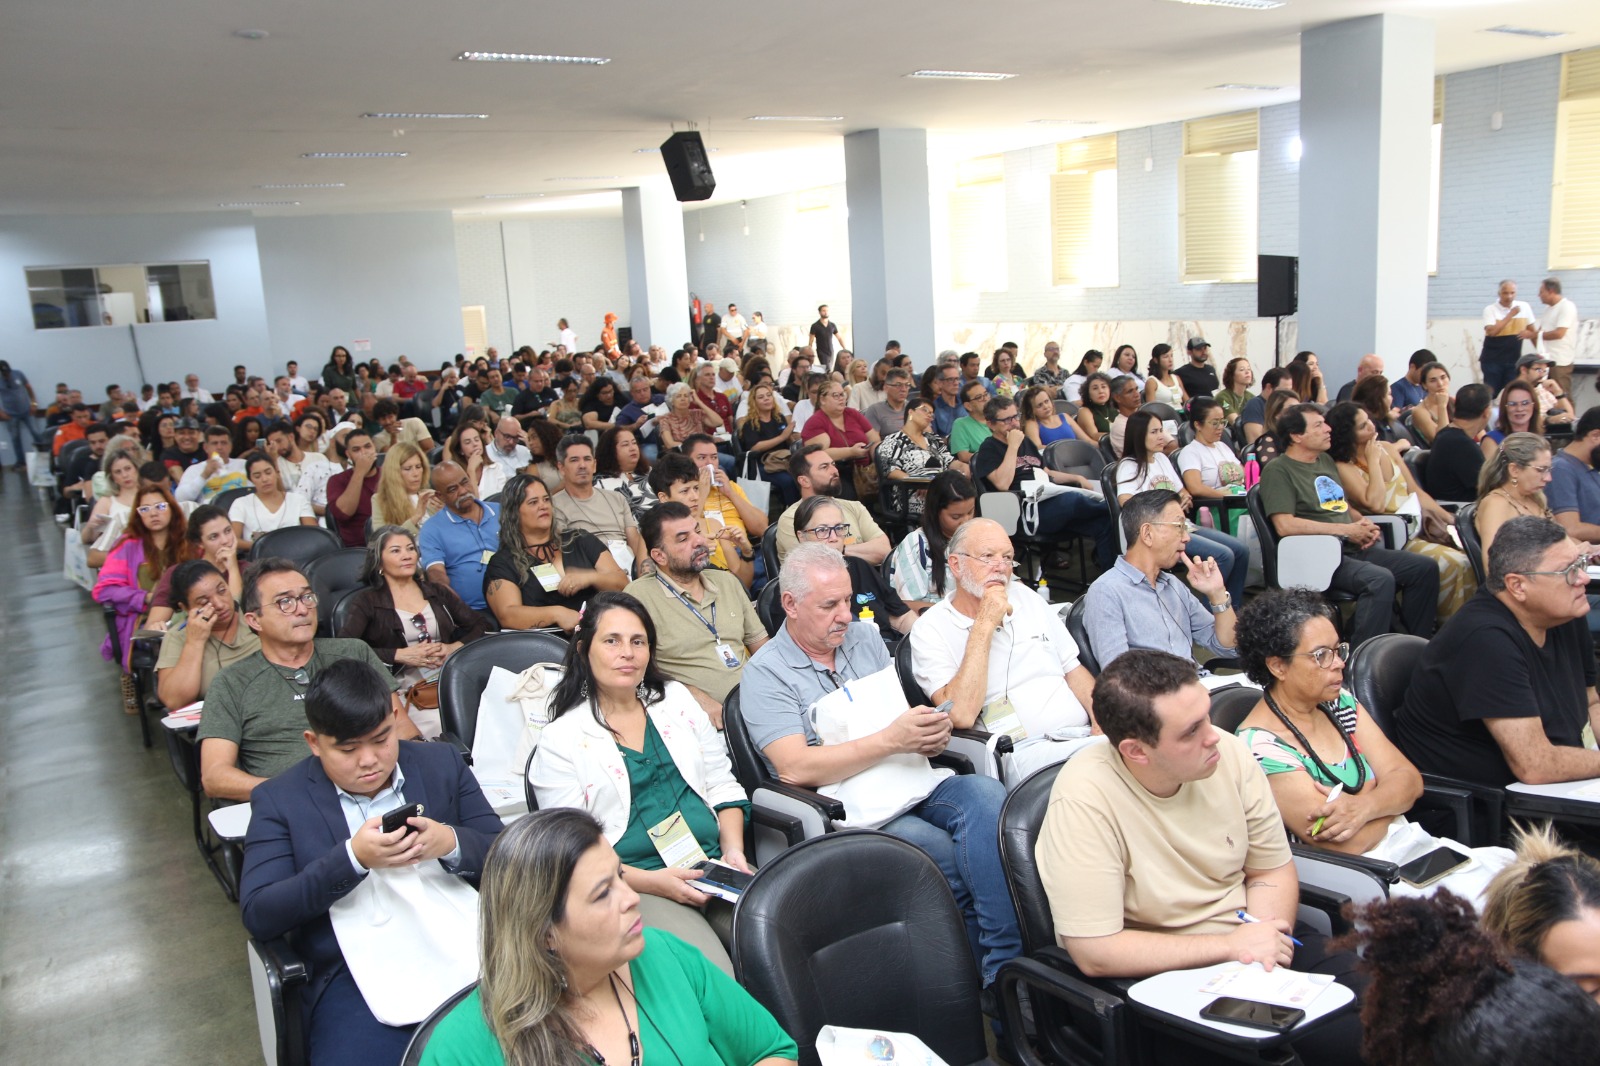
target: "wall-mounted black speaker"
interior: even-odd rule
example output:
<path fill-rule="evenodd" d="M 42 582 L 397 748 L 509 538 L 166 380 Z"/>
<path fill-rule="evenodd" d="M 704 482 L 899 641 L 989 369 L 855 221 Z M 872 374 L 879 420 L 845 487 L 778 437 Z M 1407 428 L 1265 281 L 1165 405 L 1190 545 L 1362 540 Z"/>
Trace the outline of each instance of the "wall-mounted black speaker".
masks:
<path fill-rule="evenodd" d="M 703 201 L 711 196 L 715 188 L 715 182 L 701 135 L 696 131 L 676 132 L 660 145 L 660 151 L 677 200 L 682 201 Z"/>
<path fill-rule="evenodd" d="M 1298 258 L 1293 256 L 1258 255 L 1258 317 L 1276 317 L 1293 315 L 1297 312 L 1298 296 Z"/>
<path fill-rule="evenodd" d="M 624 348 L 633 338 L 633 329 L 629 326 L 618 326 L 616 329 L 616 338 L 619 349 Z"/>

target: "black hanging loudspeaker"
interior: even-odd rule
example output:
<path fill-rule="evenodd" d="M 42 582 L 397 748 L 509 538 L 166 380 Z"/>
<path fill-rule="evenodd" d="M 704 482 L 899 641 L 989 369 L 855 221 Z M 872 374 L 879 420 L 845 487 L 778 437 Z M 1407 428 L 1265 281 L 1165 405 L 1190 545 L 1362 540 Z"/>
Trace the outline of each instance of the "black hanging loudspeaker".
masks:
<path fill-rule="evenodd" d="M 1293 256 L 1258 255 L 1258 318 L 1293 316 L 1297 312 L 1298 292 L 1298 258 Z"/>
<path fill-rule="evenodd" d="M 659 148 L 677 200 L 686 202 L 707 200 L 715 190 L 715 182 L 701 135 L 696 131 L 673 133 Z"/>

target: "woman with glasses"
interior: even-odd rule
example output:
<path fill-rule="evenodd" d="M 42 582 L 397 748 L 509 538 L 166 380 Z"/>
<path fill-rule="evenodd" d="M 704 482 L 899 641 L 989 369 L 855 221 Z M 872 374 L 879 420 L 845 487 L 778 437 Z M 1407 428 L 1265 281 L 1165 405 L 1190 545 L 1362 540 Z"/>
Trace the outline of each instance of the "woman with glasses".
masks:
<path fill-rule="evenodd" d="M 92 595 L 97 603 L 114 607 L 125 711 L 130 714 L 138 713 L 134 684 L 127 664 L 138 620 L 148 612 L 157 583 L 164 572 L 180 560 L 186 532 L 186 519 L 170 489 L 163 483 L 145 482 L 140 486 L 124 533 L 101 567 Z M 108 661 L 114 661 L 113 641 L 109 634 L 102 643 L 100 655 Z"/>
<path fill-rule="evenodd" d="M 967 464 L 953 458 L 944 439 L 932 433 L 933 405 L 920 397 L 907 400 L 904 410 L 905 421 L 901 430 L 885 437 L 877 447 L 877 458 L 886 477 L 892 481 L 912 479 L 929 479 L 950 468 L 967 473 Z M 907 513 L 912 520 L 919 520 L 923 510 L 925 490 L 907 492 Z"/>
<path fill-rule="evenodd" d="M 1220 402 L 1210 397 L 1200 397 L 1192 401 L 1186 414 L 1193 428 L 1194 439 L 1177 454 L 1177 465 L 1182 477 L 1184 490 L 1197 500 L 1209 500 L 1242 495 L 1245 489 L 1243 466 L 1228 445 L 1222 442 L 1228 422 L 1225 410 Z"/>
<path fill-rule="evenodd" d="M 1186 515 L 1193 515 L 1195 500 L 1184 490 L 1183 483 L 1165 452 L 1168 439 L 1163 422 L 1152 412 L 1141 410 L 1135 412 L 1128 421 L 1125 439 L 1125 454 L 1116 467 L 1116 491 L 1119 504 L 1125 504 L 1132 495 L 1152 489 L 1164 489 L 1178 493 Z M 1196 557 L 1214 559 L 1222 573 L 1234 606 L 1243 603 L 1249 564 L 1249 550 L 1243 542 L 1223 531 L 1197 527 L 1191 522 L 1189 552 Z"/>
<path fill-rule="evenodd" d="M 598 591 L 620 591 L 630 580 L 598 537 L 581 529 L 562 535 L 557 524 L 550 493 L 543 481 L 526 474 L 513 475 L 502 493 L 499 546 L 484 573 L 485 599 L 503 629 L 529 629 L 554 626 L 570 634 L 578 627 L 585 603 Z"/>
<path fill-rule="evenodd" d="M 374 530 L 367 543 L 361 578 L 365 587 L 353 594 L 336 636 L 363 640 L 387 666 L 403 679 L 407 690 L 418 684 L 436 679 L 449 655 L 486 634 L 489 621 L 466 604 L 449 586 L 437 584 L 423 577 L 415 535 L 403 526 L 387 525 Z M 436 708 L 419 709 L 413 706 L 409 715 L 425 737 L 437 737 L 441 728 Z M 328 604 L 331 613 L 337 605 Z"/>
<path fill-rule="evenodd" d="M 922 610 L 941 600 L 954 587 L 947 563 L 947 547 L 956 530 L 975 515 L 976 489 L 967 474 L 949 470 L 934 477 L 927 490 L 920 525 L 912 530 L 895 548 L 889 559 L 890 583 L 896 593 L 913 609 Z"/>
<path fill-rule="evenodd" d="M 599 593 L 574 634 L 564 662 L 565 675 L 549 702 L 551 720 L 543 729 L 527 774 L 540 809 L 580 808 L 598 820 L 628 888 L 646 898 L 640 911 L 645 923 L 689 940 L 726 969 L 729 963 L 722 947 L 731 929 L 731 909 L 718 902 L 707 910 L 708 896 L 691 886 L 700 876 L 684 858 L 715 860 L 744 872 L 752 870 L 745 854 L 745 826 L 750 810 L 749 798 L 734 776 L 725 743 L 690 690 L 659 672 L 655 623 L 640 601 L 624 592 Z"/>
<path fill-rule="evenodd" d="M 805 444 L 822 444 L 841 469 L 841 475 L 847 470 L 854 476 L 841 479 L 845 498 L 870 499 L 874 494 L 863 491 L 876 482 L 872 454 L 881 442 L 880 435 L 860 412 L 846 408 L 844 386 L 830 380 L 817 391 L 817 409 L 803 425 L 801 435 Z"/>
<path fill-rule="evenodd" d="M 1423 523 L 1414 531 L 1404 548 L 1433 560 L 1441 571 L 1437 616 L 1441 622 L 1461 608 L 1478 587 L 1466 554 L 1449 542 L 1449 528 L 1456 520 L 1422 489 L 1395 446 L 1379 439 L 1367 410 L 1350 401 L 1334 405 L 1326 417 L 1330 432 L 1329 456 L 1335 461 L 1349 506 L 1357 513 L 1395 515 L 1414 495 Z"/>
<path fill-rule="evenodd" d="M 858 557 L 845 555 L 844 548 L 853 531 L 837 503 L 830 497 L 819 495 L 805 498 L 797 507 L 795 517 L 795 533 L 799 543 L 818 543 L 838 551 L 845 559 L 854 593 L 852 613 L 859 616 L 863 610 L 871 609 L 872 618 L 886 642 L 897 641 L 901 634 L 909 633 L 917 615 L 883 579 L 880 568 Z"/>
<path fill-rule="evenodd" d="M 1423 439 L 1430 447 L 1438 430 L 1449 424 L 1454 412 L 1454 402 L 1450 389 L 1450 376 L 1448 370 L 1437 361 L 1424 364 L 1420 372 L 1425 393 L 1423 399 L 1411 409 L 1411 426 Z"/>
<path fill-rule="evenodd" d="M 1499 446 L 1511 433 L 1529 433 L 1543 437 L 1544 431 L 1544 420 L 1535 386 L 1526 380 L 1516 379 L 1506 385 L 1498 398 L 1498 411 L 1494 426 L 1489 429 L 1487 436 Z"/>
<path fill-rule="evenodd" d="M 1443 846 L 1460 853 L 1468 863 L 1432 886 L 1420 890 L 1400 881 L 1390 887 L 1390 895 L 1426 895 L 1445 887 L 1480 906 L 1490 879 L 1513 858 L 1504 848 L 1472 848 L 1432 836 L 1404 817 L 1422 794 L 1422 777 L 1342 684 L 1351 647 L 1340 641 L 1330 608 L 1318 592 L 1294 589 L 1266 591 L 1238 613 L 1235 643 L 1249 679 L 1263 689 L 1263 697 L 1236 729 L 1266 774 L 1287 830 L 1304 844 L 1403 864 Z"/>

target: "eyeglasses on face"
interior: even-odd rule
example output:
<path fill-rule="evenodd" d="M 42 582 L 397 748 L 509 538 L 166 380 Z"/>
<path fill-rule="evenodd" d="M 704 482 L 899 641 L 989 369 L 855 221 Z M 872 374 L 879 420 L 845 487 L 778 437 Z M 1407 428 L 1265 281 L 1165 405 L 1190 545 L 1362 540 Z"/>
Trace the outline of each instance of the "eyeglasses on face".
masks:
<path fill-rule="evenodd" d="M 963 552 L 954 552 L 950 554 L 971 559 L 986 569 L 1011 569 L 1015 567 L 1016 561 L 1014 555 L 1003 553 L 994 554 L 988 553 L 979 555 Z"/>
<path fill-rule="evenodd" d="M 852 527 L 850 523 L 840 523 L 829 525 L 819 525 L 807 528 L 803 531 L 818 539 L 830 539 L 841 538 L 850 534 Z"/>
<path fill-rule="evenodd" d="M 318 602 L 318 597 L 314 592 L 308 591 L 296 596 L 286 594 L 275 598 L 272 603 L 283 615 L 290 615 L 296 613 L 296 604 L 300 605 L 308 609 L 314 608 Z"/>
<path fill-rule="evenodd" d="M 1341 664 L 1348 661 L 1352 649 L 1348 642 L 1342 642 L 1332 647 L 1322 646 L 1303 653 L 1294 653 L 1295 657 L 1302 656 L 1310 658 L 1317 667 L 1327 669 L 1331 667 L 1335 659 Z"/>
<path fill-rule="evenodd" d="M 1532 406 L 1533 402 L 1531 399 L 1504 401 L 1503 406 L 1509 408 L 1524 408 Z"/>
<path fill-rule="evenodd" d="M 163 513 L 169 510 L 169 505 L 164 502 L 150 505 L 142 505 L 137 508 L 138 512 L 142 515 L 149 515 Z"/>
<path fill-rule="evenodd" d="M 1587 566 L 1588 562 L 1587 557 L 1580 557 L 1567 567 L 1561 570 L 1545 571 L 1519 571 L 1511 572 L 1525 576 L 1558 576 L 1563 577 L 1568 585 L 1576 587 L 1587 584 L 1588 580 Z"/>

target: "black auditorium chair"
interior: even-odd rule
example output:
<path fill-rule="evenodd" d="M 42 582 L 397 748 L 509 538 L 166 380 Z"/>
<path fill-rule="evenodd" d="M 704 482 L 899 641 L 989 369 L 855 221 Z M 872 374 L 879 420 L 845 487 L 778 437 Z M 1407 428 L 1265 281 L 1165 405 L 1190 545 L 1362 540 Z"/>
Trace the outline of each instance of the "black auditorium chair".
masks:
<path fill-rule="evenodd" d="M 318 598 L 318 636 L 335 636 L 338 631 L 334 623 L 334 609 L 346 594 L 362 589 L 361 572 L 366 556 L 366 549 L 338 547 L 311 560 L 305 567 L 304 573 Z M 308 531 L 313 527 L 299 527 Z"/>
<path fill-rule="evenodd" d="M 1008 756 L 1012 753 L 1014 745 L 1009 734 L 993 734 L 978 728 L 963 729 L 953 728 L 948 748 L 970 760 L 979 773 L 1007 782 Z M 933 706 L 932 698 L 922 690 L 914 675 L 912 661 L 913 648 L 909 635 L 894 648 L 893 656 L 897 677 L 909 706 Z"/>
<path fill-rule="evenodd" d="M 463 1000 L 469 996 L 479 985 L 475 981 L 450 997 L 417 1026 L 401 1060 L 400 1066 L 420 1066 L 426 1046 L 438 1024 Z"/>
<path fill-rule="evenodd" d="M 309 527 L 296 525 L 264 533 L 254 542 L 252 555 L 257 559 L 280 557 L 289 559 L 302 568 L 304 573 L 314 559 L 340 550 L 343 546 L 337 535 L 320 526 Z"/>
<path fill-rule="evenodd" d="M 949 1064 L 988 1063 L 983 1017 L 979 1007 L 979 975 L 970 950 L 963 917 L 943 876 L 930 857 L 913 845 L 879 832 L 845 831 L 805 841 L 770 860 L 757 873 L 735 909 L 732 957 L 736 977 L 797 1042 L 801 1066 L 817 1066 L 816 1036 L 824 1025 L 911 1033 Z"/>
<path fill-rule="evenodd" d="M 1487 582 L 1487 572 L 1482 542 L 1476 526 L 1477 501 L 1464 503 L 1456 512 L 1456 532 L 1463 550 L 1467 556 L 1479 587 L 1485 586 Z"/>
<path fill-rule="evenodd" d="M 781 592 L 777 578 L 774 574 L 768 580 L 758 596 L 756 605 L 758 615 L 764 626 L 769 638 L 776 636 L 785 621 L 785 614 L 782 607 Z"/>
<path fill-rule="evenodd" d="M 216 507 L 225 515 L 229 515 L 232 504 L 240 499 L 253 494 L 253 488 L 241 487 L 226 490 L 217 494 L 210 502 L 212 506 Z"/>
<path fill-rule="evenodd" d="M 562 663 L 569 644 L 559 636 L 539 631 L 507 631 L 488 635 L 458 650 L 447 659 L 440 676 L 439 692 L 442 733 L 438 740 L 453 744 L 469 763 L 475 734 L 479 700 L 495 666 L 519 673 L 536 663 Z"/>
<path fill-rule="evenodd" d="M 759 550 L 764 561 L 767 579 L 770 583 L 775 584 L 778 578 L 780 566 L 776 544 L 778 523 L 773 521 L 760 539 Z"/>
<path fill-rule="evenodd" d="M 1098 676 L 1102 668 L 1094 653 L 1085 621 L 1086 607 L 1086 597 L 1081 597 L 1069 606 L 1062 615 L 1064 624 L 1077 647 L 1079 662 L 1093 675 Z"/>

